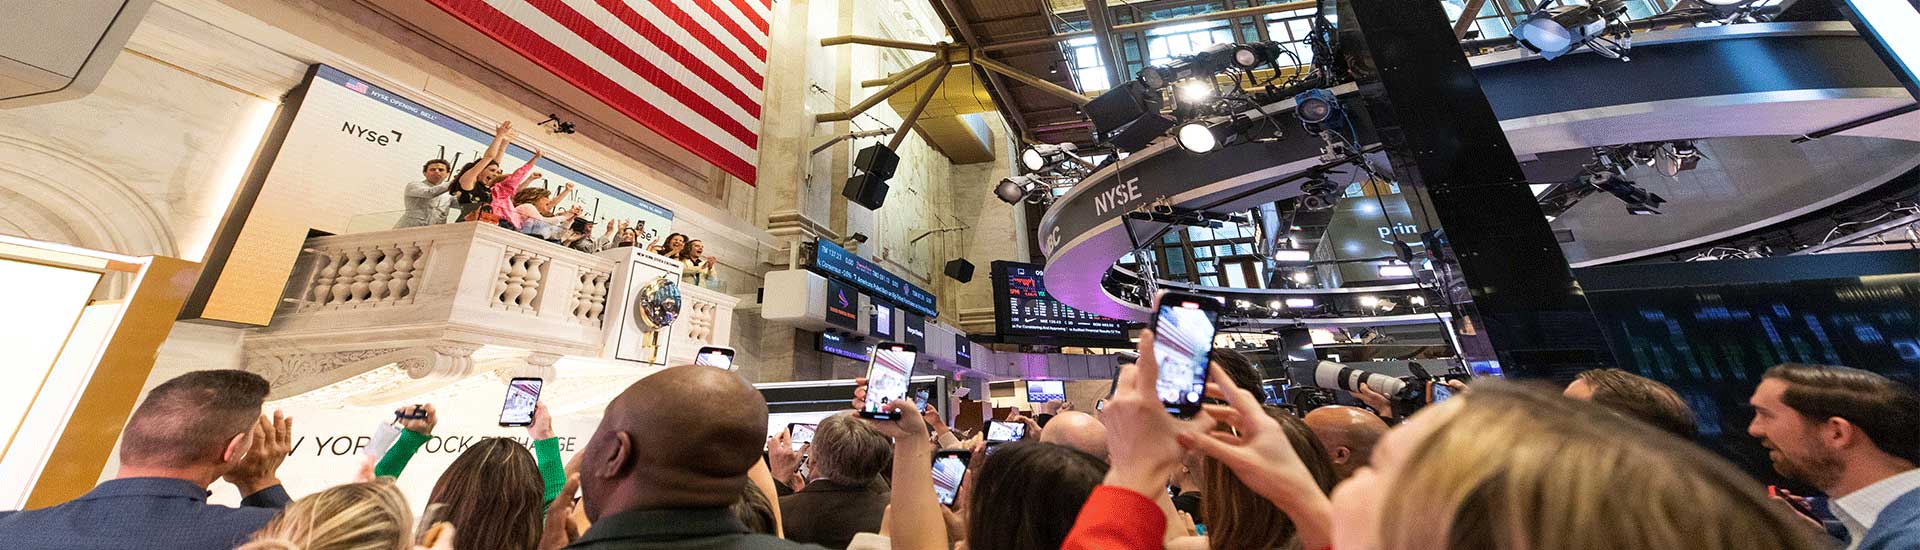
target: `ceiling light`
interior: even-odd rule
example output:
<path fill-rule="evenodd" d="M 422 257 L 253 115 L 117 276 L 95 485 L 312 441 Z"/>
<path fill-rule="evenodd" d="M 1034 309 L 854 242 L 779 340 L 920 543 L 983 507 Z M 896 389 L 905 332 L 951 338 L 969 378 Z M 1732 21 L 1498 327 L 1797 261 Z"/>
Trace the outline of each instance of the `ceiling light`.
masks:
<path fill-rule="evenodd" d="M 1056 144 L 1039 143 L 1030 146 L 1021 153 L 1021 162 L 1029 173 L 1044 171 L 1059 165 L 1064 162 L 1082 162 L 1071 152 L 1078 148 L 1073 142 Z"/>
<path fill-rule="evenodd" d="M 1425 297 L 1416 295 L 1409 298 L 1410 304 L 1417 307 L 1426 305 L 1427 301 Z"/>
<path fill-rule="evenodd" d="M 1214 82 L 1211 81 L 1211 74 L 1205 77 L 1190 79 L 1183 81 L 1176 86 L 1176 94 L 1179 100 L 1183 103 L 1193 104 L 1205 102 L 1213 97 L 1215 92 Z"/>
<path fill-rule="evenodd" d="M 1197 122 L 1190 122 L 1179 127 L 1176 132 L 1176 139 L 1180 146 L 1188 151 L 1195 153 L 1208 153 L 1218 148 L 1219 139 L 1207 125 Z"/>
<path fill-rule="evenodd" d="M 1030 171 L 1038 171 L 1045 167 L 1046 164 L 1044 156 L 1036 149 L 1032 148 L 1027 148 L 1022 154 L 1021 158 L 1024 166 Z"/>
<path fill-rule="evenodd" d="M 1277 262 L 1294 263 L 1307 263 L 1311 261 L 1311 252 L 1304 250 L 1276 250 L 1274 253 L 1274 258 Z"/>
<path fill-rule="evenodd" d="M 1396 307 L 1396 303 L 1390 300 L 1381 300 L 1378 304 L 1378 308 L 1382 311 L 1392 311 Z"/>
<path fill-rule="evenodd" d="M 1232 54 L 1232 63 L 1243 70 L 1252 70 L 1262 65 L 1276 63 L 1280 55 L 1280 46 L 1275 42 L 1269 41 L 1236 45 Z"/>
<path fill-rule="evenodd" d="M 1304 285 L 1310 283 L 1312 280 L 1312 275 L 1305 271 L 1296 271 L 1292 273 L 1291 278 L 1295 283 Z"/>
<path fill-rule="evenodd" d="M 1269 309 L 1276 310 L 1283 308 L 1283 304 L 1280 300 L 1269 301 L 1268 305 Z"/>
<path fill-rule="evenodd" d="M 1289 298 L 1284 301 L 1286 307 L 1293 309 L 1307 309 L 1315 307 L 1315 303 L 1313 299 L 1309 298 Z"/>
<path fill-rule="evenodd" d="M 1413 277 L 1413 271 L 1411 266 L 1398 264 L 1380 265 L 1378 271 L 1379 276 L 1385 278 L 1409 278 Z"/>
<path fill-rule="evenodd" d="M 1374 308 L 1380 306 L 1380 298 L 1373 296 L 1368 295 L 1359 297 L 1358 301 L 1361 306 L 1367 308 Z"/>

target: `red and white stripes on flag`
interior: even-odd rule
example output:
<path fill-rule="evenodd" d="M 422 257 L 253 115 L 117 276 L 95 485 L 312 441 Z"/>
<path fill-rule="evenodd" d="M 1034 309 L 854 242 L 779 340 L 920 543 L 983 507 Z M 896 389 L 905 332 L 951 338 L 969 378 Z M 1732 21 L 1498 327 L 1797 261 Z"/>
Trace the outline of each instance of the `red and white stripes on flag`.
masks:
<path fill-rule="evenodd" d="M 748 183 L 755 181 L 771 0 L 427 0 L 434 5 L 658 133 Z"/>

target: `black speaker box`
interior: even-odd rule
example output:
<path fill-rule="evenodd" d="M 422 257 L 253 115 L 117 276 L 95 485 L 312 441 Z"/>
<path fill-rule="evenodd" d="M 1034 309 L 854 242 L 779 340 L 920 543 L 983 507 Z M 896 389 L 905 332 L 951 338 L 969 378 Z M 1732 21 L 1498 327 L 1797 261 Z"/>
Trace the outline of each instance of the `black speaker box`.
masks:
<path fill-rule="evenodd" d="M 843 191 L 843 197 L 870 210 L 876 210 L 882 207 L 889 189 L 886 178 L 874 173 L 863 173 L 848 178 Z"/>
<path fill-rule="evenodd" d="M 859 151 L 856 157 L 854 167 L 859 170 L 871 174 L 876 174 L 881 181 L 888 180 L 894 175 L 899 159 L 896 153 L 883 144 L 877 143 Z"/>
<path fill-rule="evenodd" d="M 970 282 L 974 271 L 974 265 L 966 259 L 955 259 L 946 263 L 944 269 L 945 275 L 960 282 L 965 283 Z"/>

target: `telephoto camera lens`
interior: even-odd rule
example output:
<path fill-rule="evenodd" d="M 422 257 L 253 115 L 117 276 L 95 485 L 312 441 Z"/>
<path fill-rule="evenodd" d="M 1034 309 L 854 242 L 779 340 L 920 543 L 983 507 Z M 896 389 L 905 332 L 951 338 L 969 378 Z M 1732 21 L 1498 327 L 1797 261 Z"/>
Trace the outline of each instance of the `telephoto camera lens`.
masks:
<path fill-rule="evenodd" d="M 1386 396 L 1395 396 L 1406 386 L 1405 380 L 1328 361 L 1320 361 L 1315 369 L 1314 380 L 1316 385 L 1323 388 L 1344 390 L 1355 393 L 1360 385 L 1365 385 Z"/>

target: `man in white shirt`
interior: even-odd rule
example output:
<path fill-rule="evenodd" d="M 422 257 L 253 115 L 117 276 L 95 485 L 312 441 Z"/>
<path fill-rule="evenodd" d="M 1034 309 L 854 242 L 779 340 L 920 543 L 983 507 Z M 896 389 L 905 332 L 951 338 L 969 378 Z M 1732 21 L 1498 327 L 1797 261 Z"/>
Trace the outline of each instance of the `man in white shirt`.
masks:
<path fill-rule="evenodd" d="M 404 198 L 405 212 L 396 224 L 395 228 L 416 227 L 446 223 L 452 197 L 447 192 L 452 182 L 450 178 L 450 163 L 441 159 L 432 159 L 423 164 L 423 180 L 408 183 L 405 188 Z"/>
<path fill-rule="evenodd" d="M 1869 371 L 1842 367 L 1784 364 L 1768 370 L 1750 400 L 1756 415 L 1747 432 L 1761 441 L 1779 474 L 1810 483 L 1831 497 L 1834 513 L 1847 528 L 1850 550 L 1867 549 L 1920 548 L 1920 475 L 1920 428 L 1920 395 L 1905 385 Z"/>

